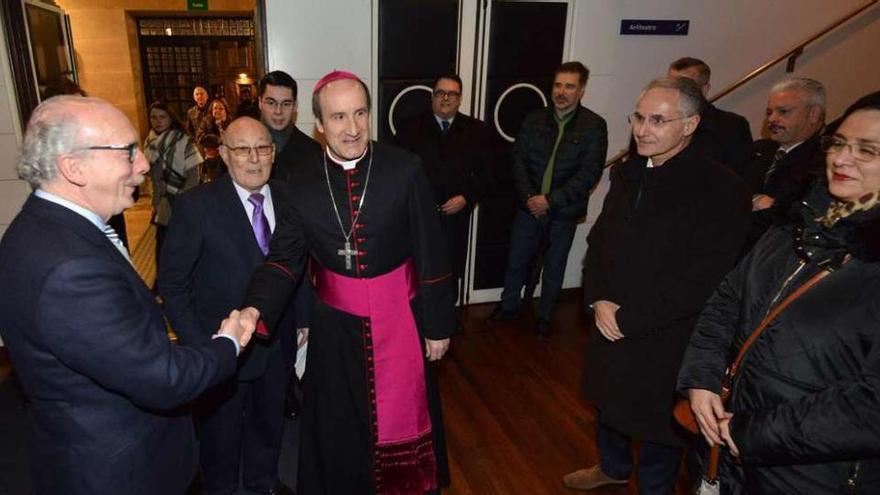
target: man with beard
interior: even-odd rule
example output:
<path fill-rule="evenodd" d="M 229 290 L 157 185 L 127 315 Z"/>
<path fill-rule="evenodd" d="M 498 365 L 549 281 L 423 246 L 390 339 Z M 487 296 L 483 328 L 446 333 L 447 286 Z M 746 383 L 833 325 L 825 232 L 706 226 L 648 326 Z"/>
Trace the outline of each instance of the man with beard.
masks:
<path fill-rule="evenodd" d="M 777 212 L 786 213 L 792 203 L 803 197 L 812 182 L 823 173 L 824 154 L 820 148 L 820 140 L 825 119 L 826 95 L 824 86 L 817 80 L 793 77 L 776 83 L 771 90 L 766 109 L 766 126 L 771 138 L 758 140 L 754 143 L 747 176 L 752 195 L 753 220 L 748 245 L 752 245 L 768 228 Z"/>
<path fill-rule="evenodd" d="M 369 141 L 370 99 L 366 85 L 352 73 L 334 70 L 316 83 L 312 101 L 317 127 L 329 145 L 320 159 L 291 171 L 292 203 L 280 213 L 267 261 L 256 272 L 247 293 L 242 318 L 264 336 L 273 330 L 302 273 L 306 258 L 310 256 L 319 297 L 311 317 L 308 364 L 304 382 L 298 493 L 316 494 L 407 493 L 433 492 L 448 480 L 438 394 L 427 363 L 444 357 L 455 322 L 453 283 L 430 186 L 415 154 Z"/>
<path fill-rule="evenodd" d="M 607 149 L 607 127 L 604 119 L 580 104 L 585 92 L 589 71 L 581 62 L 567 62 L 557 67 L 552 90 L 553 106 L 538 110 L 526 116 L 513 150 L 513 171 L 517 206 L 511 230 L 511 238 L 501 302 L 489 317 L 489 321 L 500 321 L 516 318 L 522 310 L 522 292 L 536 259 L 543 257 L 541 298 L 536 310 L 536 334 L 539 340 L 546 340 L 549 335 L 553 311 L 562 287 L 568 255 L 579 219 L 586 214 L 589 192 L 601 176 Z"/>
<path fill-rule="evenodd" d="M 702 99 L 700 88 L 689 78 L 665 78 L 652 81 L 641 95 L 630 120 L 640 156 L 615 167 L 602 212 L 589 235 L 584 275 L 584 302 L 593 312 L 596 331 L 591 332 L 585 365 L 584 390 L 586 398 L 598 409 L 597 439 L 600 464 L 568 474 L 563 481 L 570 488 L 587 490 L 610 484 L 625 484 L 637 469 L 640 494 L 672 494 L 676 481 L 684 442 L 673 429 L 672 416 L 676 375 L 685 347 L 704 303 L 725 273 L 733 267 L 749 224 L 749 197 L 744 183 L 730 170 L 706 157 L 691 141 L 699 123 Z M 639 440 L 638 466 L 632 460 L 630 447 L 633 440 Z"/>
<path fill-rule="evenodd" d="M 42 102 L 31 115 L 25 135 L 17 174 L 35 189 L 0 241 L 0 283 L 7 289 L 0 301 L 0 328 L 14 367 L 30 403 L 31 431 L 28 446 L 34 493 L 83 495 L 100 493 L 153 494 L 183 494 L 196 472 L 197 456 L 192 420 L 181 406 L 235 372 L 237 353 L 248 341 L 252 332 L 241 327 L 235 310 L 200 348 L 179 347 L 169 341 L 160 307 L 131 264 L 128 252 L 106 220 L 133 205 L 133 193 L 150 167 L 137 145 L 138 135 L 121 111 L 101 99 L 61 95 Z"/>

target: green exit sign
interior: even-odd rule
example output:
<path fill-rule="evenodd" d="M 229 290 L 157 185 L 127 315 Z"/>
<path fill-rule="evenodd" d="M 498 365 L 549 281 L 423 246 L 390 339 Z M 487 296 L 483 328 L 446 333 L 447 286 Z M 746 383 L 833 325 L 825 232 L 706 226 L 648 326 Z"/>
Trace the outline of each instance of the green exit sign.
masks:
<path fill-rule="evenodd" d="M 187 0 L 187 10 L 208 10 L 208 0 Z"/>

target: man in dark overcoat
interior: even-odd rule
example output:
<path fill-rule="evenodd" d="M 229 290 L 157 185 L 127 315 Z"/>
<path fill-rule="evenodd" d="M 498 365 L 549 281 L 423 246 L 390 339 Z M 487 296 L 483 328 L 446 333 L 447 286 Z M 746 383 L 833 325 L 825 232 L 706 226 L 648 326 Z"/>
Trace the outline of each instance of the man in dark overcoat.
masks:
<path fill-rule="evenodd" d="M 699 313 L 711 292 L 734 263 L 749 226 L 750 199 L 745 184 L 723 165 L 712 161 L 689 143 L 700 122 L 702 98 L 699 86 L 687 78 L 661 78 L 650 83 L 639 99 L 630 120 L 640 156 L 626 162 L 611 172 L 611 186 L 601 213 L 588 238 L 583 297 L 595 316 L 595 330 L 590 334 L 584 385 L 586 398 L 598 408 L 599 465 L 573 472 L 563 479 L 570 488 L 589 489 L 608 484 L 626 484 L 634 468 L 630 455 L 630 440 L 640 440 L 638 469 L 640 493 L 671 494 L 677 479 L 682 443 L 672 425 L 675 380 L 681 357 Z"/>
<path fill-rule="evenodd" d="M 485 123 L 459 112 L 462 94 L 462 82 L 457 74 L 446 74 L 437 78 L 433 86 L 431 111 L 403 123 L 395 137 L 396 144 L 418 155 L 433 190 L 441 220 L 443 232 L 453 264 L 454 273 L 460 282 L 464 274 L 468 249 L 468 235 L 471 212 L 488 186 L 491 162 L 491 156 Z"/>

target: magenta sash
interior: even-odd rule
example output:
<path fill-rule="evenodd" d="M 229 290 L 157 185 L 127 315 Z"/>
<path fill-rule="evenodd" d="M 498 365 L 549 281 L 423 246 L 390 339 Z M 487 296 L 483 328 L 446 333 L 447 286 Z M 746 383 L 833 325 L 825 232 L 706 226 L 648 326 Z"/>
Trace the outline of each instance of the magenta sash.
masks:
<path fill-rule="evenodd" d="M 431 439 L 431 423 L 428 408 L 422 345 L 410 305 L 418 290 L 418 282 L 413 261 L 409 260 L 391 272 L 372 278 L 351 278 L 322 268 L 317 270 L 316 283 L 319 298 L 328 305 L 344 312 L 369 319 L 365 332 L 365 362 L 368 372 L 368 389 L 374 389 L 373 434 L 376 441 L 374 448 L 375 478 L 378 494 L 419 494 L 436 488 L 436 466 Z"/>

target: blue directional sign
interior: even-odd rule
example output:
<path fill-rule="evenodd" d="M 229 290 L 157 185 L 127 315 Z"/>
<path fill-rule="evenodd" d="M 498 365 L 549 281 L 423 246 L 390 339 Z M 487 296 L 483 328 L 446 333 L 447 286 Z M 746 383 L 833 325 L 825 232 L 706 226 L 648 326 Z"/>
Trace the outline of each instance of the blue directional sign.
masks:
<path fill-rule="evenodd" d="M 688 35 L 689 27 L 689 20 L 652 20 L 630 19 L 623 19 L 621 22 L 620 35 L 663 35 L 684 36 Z"/>

